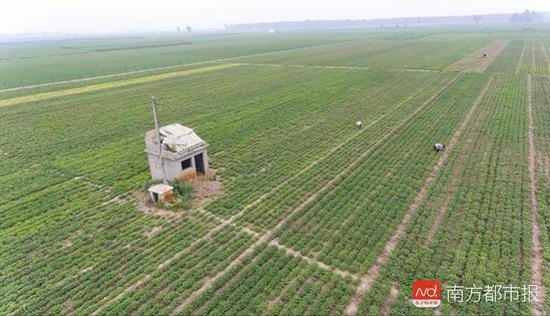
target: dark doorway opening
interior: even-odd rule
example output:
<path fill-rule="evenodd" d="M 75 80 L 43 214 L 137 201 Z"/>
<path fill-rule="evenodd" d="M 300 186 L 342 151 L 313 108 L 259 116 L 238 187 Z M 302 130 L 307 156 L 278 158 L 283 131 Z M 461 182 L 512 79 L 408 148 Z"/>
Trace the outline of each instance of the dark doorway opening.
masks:
<path fill-rule="evenodd" d="M 192 166 L 191 163 L 191 158 L 184 160 L 181 162 L 181 169 L 184 170 L 191 167 Z"/>
<path fill-rule="evenodd" d="M 154 203 L 158 203 L 159 201 L 159 197 L 158 193 L 154 193 L 153 191 L 152 196 L 153 194 L 153 199 Z"/>
<path fill-rule="evenodd" d="M 202 153 L 195 156 L 195 168 L 197 173 L 205 174 L 204 158 Z"/>

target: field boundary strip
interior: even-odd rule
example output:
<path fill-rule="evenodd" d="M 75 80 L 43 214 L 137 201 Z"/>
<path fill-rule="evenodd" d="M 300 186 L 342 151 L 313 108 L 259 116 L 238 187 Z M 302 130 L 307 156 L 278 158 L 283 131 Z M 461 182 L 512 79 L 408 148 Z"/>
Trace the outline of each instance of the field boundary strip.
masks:
<path fill-rule="evenodd" d="M 441 70 L 429 69 L 422 69 L 400 68 L 374 68 L 366 66 L 346 66 L 324 65 L 310 65 L 288 64 L 266 63 L 231 63 L 241 66 L 259 66 L 279 68 L 291 68 L 314 69 L 322 69 L 345 70 L 366 70 L 379 71 L 402 72 L 416 72 L 427 73 L 425 72 L 434 73 L 441 73 Z M 447 71 L 450 72 L 455 72 L 453 71 Z"/>
<path fill-rule="evenodd" d="M 443 87 L 414 111 L 403 119 L 386 134 L 344 168 L 335 176 L 331 180 L 324 184 L 322 188 L 310 196 L 298 206 L 290 211 L 275 227 L 264 232 L 255 243 L 251 245 L 240 255 L 234 260 L 223 270 L 219 272 L 200 288 L 188 297 L 172 311 L 172 315 L 177 314 L 197 297 L 207 290 L 211 284 L 224 275 L 234 267 L 241 263 L 246 256 L 253 253 L 256 248 L 263 243 L 268 243 L 272 241 L 272 235 L 278 230 L 296 213 L 312 202 L 325 191 L 331 187 L 331 185 L 337 181 L 348 172 L 365 157 L 381 144 L 385 142 L 387 138 L 391 136 L 406 123 L 414 117 L 418 113 L 431 103 L 456 81 L 462 75 L 459 73 Z"/>
<path fill-rule="evenodd" d="M 382 252 L 377 258 L 374 263 L 369 269 L 366 275 L 361 279 L 361 283 L 356 288 L 356 292 L 345 309 L 345 315 L 356 315 L 360 303 L 365 294 L 370 290 L 374 281 L 378 277 L 380 270 L 398 244 L 403 234 L 410 219 L 418 207 L 424 199 L 429 188 L 438 175 L 441 168 L 457 142 L 466 126 L 483 98 L 494 78 L 493 76 L 485 86 L 469 110 L 451 138 L 445 150 L 432 169 L 421 188 L 417 193 L 414 200 L 408 209 L 401 222 L 393 234 L 384 247 Z"/>
<path fill-rule="evenodd" d="M 500 56 L 503 51 L 507 48 L 511 41 L 509 40 L 495 40 L 484 46 L 478 49 L 472 53 L 457 61 L 446 68 L 445 70 L 450 71 L 461 71 L 478 73 L 482 73 Z M 487 53 L 487 57 L 481 59 L 480 57 L 482 53 Z"/>
<path fill-rule="evenodd" d="M 97 80 L 144 73 L 158 71 L 169 70 L 193 66 L 218 63 L 242 58 L 257 57 L 278 53 L 283 53 L 321 47 L 336 45 L 349 42 L 354 42 L 359 40 L 345 40 L 335 42 L 309 46 L 280 50 L 276 50 L 267 52 L 223 58 L 202 61 L 193 63 L 181 64 L 151 68 L 110 74 L 83 78 L 49 82 L 40 84 L 1 89 L 0 93 L 12 92 L 17 91 L 36 88 L 40 88 L 70 83 L 74 83 Z"/>
<path fill-rule="evenodd" d="M 278 248 L 282 250 L 296 258 L 300 259 L 310 264 L 315 265 L 320 268 L 331 272 L 344 277 L 350 277 L 354 280 L 358 279 L 358 276 L 356 274 L 333 267 L 325 263 L 320 261 L 301 254 L 300 252 L 290 248 L 283 245 L 277 240 L 274 239 L 269 242 L 269 244 Z M 251 235 L 259 238 L 260 234 L 246 227 L 240 226 L 233 222 L 229 224 L 229 225 L 247 234 Z M 200 207 L 197 211 L 203 214 L 214 219 L 218 222 L 224 222 L 224 219 Z"/>
<path fill-rule="evenodd" d="M 543 275 L 542 271 L 543 261 L 543 250 L 540 237 L 541 233 L 541 229 L 537 219 L 538 213 L 538 208 L 536 195 L 537 191 L 536 184 L 536 166 L 537 160 L 534 141 L 532 98 L 532 77 L 530 73 L 527 77 L 528 101 L 528 159 L 529 165 L 528 165 L 530 188 L 530 200 L 531 222 L 532 229 L 531 236 L 532 245 L 530 263 L 531 261 L 531 276 L 530 283 L 539 286 L 538 297 L 533 301 L 532 306 L 534 314 L 539 315 L 544 315 L 544 304 L 546 295 L 546 291 L 543 285 Z"/>
<path fill-rule="evenodd" d="M 451 169 L 452 173 L 451 181 L 447 187 L 447 192 L 438 210 L 436 217 L 430 227 L 428 234 L 423 243 L 423 247 L 427 248 L 432 241 L 447 210 L 450 202 L 455 192 L 457 183 L 461 177 L 460 173 L 465 171 L 465 159 L 460 159 L 457 165 Z M 467 138 L 460 152 L 466 155 L 478 145 L 479 138 L 475 137 L 475 141 L 472 140 L 471 129 L 469 134 L 463 136 Z M 472 130 L 479 129 L 481 124 L 483 124 L 482 120 L 479 120 L 479 113 L 477 119 L 473 124 Z M 489 80 L 494 80 L 495 76 L 494 76 Z"/>
<path fill-rule="evenodd" d="M 341 66 L 319 65 L 306 65 L 288 64 L 266 63 L 231 63 L 240 66 L 262 66 L 280 68 L 300 68 L 323 69 L 333 69 L 356 70 L 367 70 L 372 69 L 368 67 L 356 66 Z"/>
<path fill-rule="evenodd" d="M 10 106 L 25 103 L 45 100 L 48 99 L 98 91 L 146 83 L 148 83 L 180 77 L 213 71 L 221 70 L 238 66 L 233 64 L 217 64 L 200 68 L 184 70 L 160 74 L 122 80 L 96 84 L 57 91 L 46 92 L 0 100 L 0 107 Z"/>

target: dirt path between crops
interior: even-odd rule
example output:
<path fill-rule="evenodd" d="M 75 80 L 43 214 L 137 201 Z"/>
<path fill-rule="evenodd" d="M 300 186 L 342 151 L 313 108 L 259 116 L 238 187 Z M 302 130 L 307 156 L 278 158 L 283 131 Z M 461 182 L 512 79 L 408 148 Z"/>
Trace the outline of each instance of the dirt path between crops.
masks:
<path fill-rule="evenodd" d="M 371 67 L 365 66 L 341 66 L 319 65 L 311 65 L 289 64 L 263 63 L 233 63 L 234 65 L 241 66 L 260 66 L 280 68 L 289 68 L 324 69 L 331 69 L 354 70 L 371 70 Z M 420 69 L 398 68 L 392 68 L 388 69 L 380 68 L 381 69 L 394 72 L 429 72 L 440 73 L 440 70 L 430 69 Z"/>
<path fill-rule="evenodd" d="M 456 62 L 449 66 L 446 70 L 455 71 L 463 71 L 470 72 L 483 73 L 500 55 L 509 44 L 511 40 L 498 40 L 490 43 L 484 47 L 477 50 L 471 54 Z M 487 53 L 487 57 L 483 58 L 479 57 L 484 53 Z"/>
<path fill-rule="evenodd" d="M 343 277 L 350 277 L 354 280 L 358 279 L 358 276 L 356 274 L 333 267 L 325 263 L 310 257 L 302 255 L 300 252 L 285 246 L 276 239 L 269 241 L 269 244 L 274 246 L 297 258 L 319 267 L 322 269 L 332 272 Z M 234 223 L 229 224 L 242 232 L 243 232 L 252 236 L 260 237 L 260 234 L 246 227 L 240 227 Z M 204 214 L 207 216 L 212 218 L 218 222 L 222 222 L 225 220 L 216 215 L 203 209 L 198 209 L 199 212 Z"/>
<path fill-rule="evenodd" d="M 537 190 L 536 185 L 536 166 L 537 160 L 534 142 L 533 129 L 532 89 L 532 79 L 530 73 L 527 78 L 528 80 L 528 116 L 529 122 L 528 126 L 529 160 L 530 201 L 531 218 L 532 226 L 532 248 L 530 261 L 532 273 L 530 283 L 533 285 L 538 285 L 539 289 L 537 298 L 532 304 L 533 312 L 537 315 L 543 315 L 546 292 L 543 283 L 542 267 L 543 263 L 543 252 L 540 237 L 541 233 L 537 218 L 538 214 L 538 208 L 536 194 Z"/>
<path fill-rule="evenodd" d="M 232 222 L 242 215 L 251 208 L 255 207 L 269 196 L 281 189 L 287 186 L 287 184 L 306 173 L 316 165 L 326 159 L 332 154 L 336 152 L 345 146 L 356 137 L 360 135 L 387 116 L 394 113 L 416 96 L 421 93 L 422 89 L 420 89 L 396 105 L 393 109 L 374 120 L 364 127 L 341 142 L 320 157 L 315 160 L 295 174 L 276 186 L 274 188 L 262 195 L 254 201 L 247 205 L 240 211 L 236 214 L 230 217 L 228 220 Z M 456 77 L 448 83 L 441 91 L 445 90 L 451 84 L 459 77 Z M 433 98 L 432 98 L 426 102 L 430 102 Z M 439 91 L 436 95 L 440 93 Z"/>
<path fill-rule="evenodd" d="M 317 266 L 322 269 L 333 272 L 334 273 L 345 278 L 345 277 L 349 277 L 356 281 L 359 278 L 356 274 L 336 268 L 330 266 L 324 263 L 306 256 L 302 255 L 300 252 L 282 245 L 278 240 L 274 239 L 269 242 L 269 244 L 275 246 L 280 249 L 290 254 L 296 258 L 298 258 L 311 264 Z"/>
<path fill-rule="evenodd" d="M 518 74 L 524 57 L 525 50 L 526 44 L 524 43 L 522 48 L 522 52 L 521 52 L 519 60 L 516 68 L 515 73 Z"/>
<path fill-rule="evenodd" d="M 244 258 L 252 254 L 255 250 L 260 244 L 265 243 L 271 238 L 273 234 L 273 230 L 269 230 L 235 259 L 224 269 L 220 271 L 213 277 L 204 282 L 201 288 L 193 293 L 189 296 L 170 313 L 172 315 L 179 313 L 183 308 L 193 301 L 200 295 L 208 289 L 214 282 L 227 273 L 234 267 L 243 262 Z"/>
<path fill-rule="evenodd" d="M 333 69 L 356 70 L 369 70 L 369 67 L 355 66 L 340 66 L 318 65 L 308 65 L 290 64 L 286 64 L 264 63 L 234 63 L 235 65 L 242 66 L 260 66 L 280 68 L 298 68 L 321 69 Z"/>
<path fill-rule="evenodd" d="M 345 310 L 345 315 L 355 315 L 362 299 L 366 293 L 371 288 L 374 281 L 378 276 L 381 268 L 386 262 L 390 255 L 396 247 L 402 236 L 410 219 L 415 211 L 424 199 L 429 188 L 438 175 L 439 171 L 456 144 L 461 134 L 484 95 L 493 79 L 491 78 L 474 103 L 456 130 L 445 149 L 431 171 L 420 190 L 416 195 L 414 200 L 408 209 L 401 222 L 393 234 L 384 247 L 383 251 L 377 258 L 375 262 L 368 271 L 366 275 L 361 279 L 361 283 L 357 286 L 356 291 Z"/>
<path fill-rule="evenodd" d="M 380 316 L 389 316 L 391 313 L 391 308 L 397 299 L 399 295 L 399 291 L 396 286 L 396 282 L 393 282 L 391 288 L 390 287 L 390 292 L 386 301 L 380 310 Z"/>
<path fill-rule="evenodd" d="M 215 233 L 229 225 L 233 224 L 227 220 L 225 220 L 212 229 L 204 236 L 194 241 L 190 244 L 184 249 L 178 252 L 173 256 L 158 265 L 155 271 L 159 271 L 170 265 L 173 262 L 181 257 L 187 250 L 192 249 L 196 245 L 202 241 L 211 239 Z M 116 302 L 121 300 L 127 293 L 134 291 L 138 289 L 152 278 L 152 273 L 144 275 L 145 276 L 133 284 L 123 290 L 122 292 L 112 299 L 107 301 L 106 302 L 106 297 L 103 301 L 105 301 L 98 309 L 90 315 L 94 316 L 98 315 L 102 310 Z"/>
<path fill-rule="evenodd" d="M 460 73 L 451 80 L 446 85 L 412 113 L 401 121 L 387 134 L 342 171 L 334 178 L 325 185 L 319 192 L 308 199 L 299 207 L 292 212 L 275 227 L 275 230 L 282 225 L 293 214 L 315 198 L 325 189 L 327 188 L 343 174 L 356 163 L 390 135 L 404 124 L 413 116 L 421 110 L 438 96 L 456 81 L 460 75 Z M 197 243 L 210 238 L 213 234 L 229 225 L 236 227 L 235 220 L 243 214 L 249 209 L 259 204 L 269 195 L 285 185 L 291 179 L 289 179 L 267 193 L 259 197 L 258 199 L 244 207 L 240 212 L 223 221 L 211 230 L 209 233 L 193 242 L 189 247 L 177 253 L 171 258 L 160 264 L 156 270 L 161 270 L 173 261 L 177 259 L 187 250 Z M 177 307 L 174 313 L 176 313 L 200 294 L 206 290 L 216 279 L 223 275 L 234 266 L 242 261 L 243 258 L 254 249 L 267 238 L 271 239 L 272 231 L 270 230 L 264 234 L 252 245 L 238 257 L 225 269 L 209 280 L 198 290 Z M 122 299 L 126 293 L 133 291 L 140 286 L 150 280 L 152 275 L 148 274 L 126 289 L 114 298 L 106 302 L 91 315 L 96 316 L 102 310 L 108 306 Z M 315 161 L 299 173 L 294 176 L 295 177 L 308 170 L 314 165 L 327 157 L 354 137 L 366 129 L 366 127 L 348 138 L 345 142 L 334 148 L 326 154 Z M 419 93 L 417 92 L 401 103 L 398 107 L 405 103 Z M 370 126 L 382 118 L 382 117 L 368 125 Z"/>
<path fill-rule="evenodd" d="M 234 260 L 223 270 L 218 273 L 198 290 L 193 293 L 172 311 L 172 315 L 179 313 L 181 310 L 209 288 L 211 284 L 224 275 L 235 266 L 241 263 L 246 256 L 252 253 L 260 244 L 272 241 L 274 233 L 280 229 L 295 214 L 306 206 L 314 201 L 337 181 L 342 177 L 366 156 L 379 145 L 386 141 L 386 139 L 410 120 L 419 112 L 434 100 L 457 80 L 461 76 L 460 72 L 441 89 L 420 106 L 411 114 L 404 118 L 385 135 L 343 169 L 333 178 L 322 186 L 318 191 L 309 197 L 297 207 L 291 211 L 272 229 L 268 229 L 255 243 L 250 246 L 240 255 Z M 237 215 L 235 215 L 228 220 L 232 222 Z M 261 201 L 257 201 L 253 203 L 258 203 Z"/>
<path fill-rule="evenodd" d="M 457 166 L 453 172 L 452 180 L 449 186 L 448 191 L 436 217 L 430 228 L 430 230 L 426 239 L 424 242 L 424 246 L 429 245 L 433 239 L 441 221 L 448 208 L 449 203 L 451 198 L 454 193 L 457 179 L 459 177 L 459 173 L 463 170 L 465 161 L 462 158 Z M 465 120 L 469 120 L 481 102 L 486 93 L 495 77 L 491 77 L 491 78 L 485 87 L 476 100 L 472 108 L 468 113 Z M 467 154 L 469 147 L 463 149 L 463 153 Z M 472 143 L 468 140 L 467 145 L 469 145 Z"/>
<path fill-rule="evenodd" d="M 0 90 L 0 93 L 11 92 L 28 89 L 45 87 L 66 84 L 105 79 L 137 74 L 181 68 L 193 66 L 228 61 L 242 58 L 257 57 L 278 53 L 284 53 L 309 49 L 335 45 L 348 42 L 353 42 L 357 40 L 352 40 L 350 41 L 346 41 L 302 47 L 290 49 L 267 52 L 263 53 L 244 55 L 232 57 L 216 59 L 205 61 L 167 66 L 123 72 L 98 76 L 67 80 L 44 83 L 40 84 L 8 88 Z"/>
<path fill-rule="evenodd" d="M 550 60 L 547 52 L 546 47 L 544 44 L 544 41 L 541 41 L 541 50 L 543 53 L 545 58 L 546 66 L 547 67 L 546 72 L 550 72 Z"/>

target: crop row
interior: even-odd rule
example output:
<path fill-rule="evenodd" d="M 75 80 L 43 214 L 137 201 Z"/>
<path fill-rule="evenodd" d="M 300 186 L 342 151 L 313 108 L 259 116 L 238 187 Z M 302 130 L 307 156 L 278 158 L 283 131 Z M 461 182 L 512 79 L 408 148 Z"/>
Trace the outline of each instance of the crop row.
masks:
<path fill-rule="evenodd" d="M 412 284 L 417 279 L 439 279 L 446 289 L 454 285 L 469 287 L 475 286 L 507 285 L 522 286 L 529 283 L 530 277 L 531 233 L 527 170 L 527 109 L 526 86 L 518 76 L 497 75 L 493 87 L 482 101 L 477 112 L 441 172 L 430 188 L 426 199 L 413 215 L 400 242 L 361 305 L 359 313 L 376 313 L 386 300 L 392 282 L 398 285 L 400 293 L 391 312 L 406 314 L 414 313 L 417 309 L 409 302 Z M 500 313 L 505 314 L 529 313 L 530 304 L 516 301 L 449 303 L 444 289 L 443 303 L 440 313 L 475 314 Z"/>
<path fill-rule="evenodd" d="M 525 55 L 525 51 L 524 50 L 526 47 L 525 41 L 516 39 L 511 41 L 497 59 L 493 61 L 487 69 L 488 72 L 511 73 L 515 73 L 519 67 Z"/>
<path fill-rule="evenodd" d="M 237 145 L 231 153 L 223 152 L 215 156 L 224 166 L 228 166 L 226 176 L 237 176 L 244 170 L 257 170 L 252 174 L 247 174 L 232 181 L 226 181 L 226 187 L 230 193 L 210 205 L 207 209 L 218 214 L 227 215 L 235 214 L 247 205 L 279 184 L 300 173 L 313 161 L 326 155 L 331 150 L 338 146 L 357 133 L 353 125 L 356 119 L 361 119 L 366 126 L 388 115 L 392 115 L 401 110 L 401 105 L 406 98 L 422 92 L 429 85 L 433 84 L 441 77 L 425 76 L 422 85 L 410 82 L 410 78 L 405 77 L 389 89 L 386 80 L 391 80 L 395 76 L 387 73 L 376 73 L 383 85 L 371 84 L 370 79 L 353 88 L 359 90 L 363 86 L 371 86 L 359 95 L 348 96 L 328 105 L 328 110 L 319 110 L 315 116 L 309 116 L 290 121 L 288 127 L 278 130 L 269 130 L 256 136 L 258 143 L 246 143 L 241 146 Z M 305 130 L 293 131 L 292 125 L 304 126 Z M 291 112 L 288 117 L 296 117 Z"/>
<path fill-rule="evenodd" d="M 275 247 L 260 246 L 255 254 L 246 258 L 242 266 L 228 274 L 227 278 L 214 283 L 211 290 L 198 298 L 194 304 L 190 304 L 179 315 L 195 314 L 210 315 L 318 315 L 341 314 L 347 302 L 354 290 L 350 281 L 318 268 L 283 252 Z"/>
<path fill-rule="evenodd" d="M 523 57 L 520 61 L 518 68 L 518 74 L 548 74 L 549 70 L 550 62 L 549 58 L 544 41 L 538 40 L 532 40 L 528 41 L 525 41 L 524 48 Z"/>
<path fill-rule="evenodd" d="M 160 119 L 169 123 L 183 117 L 205 129 L 199 134 L 211 142 L 213 151 L 228 148 L 228 157 L 237 162 L 229 166 L 234 169 L 239 167 L 237 160 L 242 151 L 230 152 L 231 144 L 260 153 L 263 149 L 271 151 L 265 159 L 280 155 L 295 156 L 293 148 L 272 148 L 267 137 L 256 139 L 256 135 L 279 129 L 295 136 L 295 146 L 310 144 L 302 165 L 287 166 L 288 174 L 320 155 L 319 149 L 329 150 L 335 144 L 330 137 L 315 136 L 318 126 L 310 132 L 301 131 L 305 122 L 332 128 L 343 138 L 356 132 L 352 125 L 357 116 L 373 111 L 372 116 L 363 121 L 370 122 L 383 115 L 387 103 L 391 101 L 393 118 L 384 121 L 389 124 L 397 122 L 397 104 L 411 94 L 419 91 L 427 98 L 422 87 L 444 78 L 428 91 L 441 87 L 448 79 L 449 75 L 419 74 L 400 77 L 392 73 L 367 74 L 362 72 L 336 73 L 324 71 L 283 70 L 237 67 L 223 72 L 194 75 L 194 80 L 182 78 L 137 87 L 106 90 L 102 95 L 84 94 L 2 108 L 1 154 L 8 158 L 1 160 L 2 170 L 1 184 L 9 194 L 7 203 L 0 206 L 3 218 L 1 236 L 3 254 L 1 264 L 3 268 L 0 290 L 11 294 L 0 299 L 0 313 L 23 312 L 36 314 L 63 313 L 91 313 L 120 294 L 126 288 L 150 275 L 165 282 L 172 282 L 155 270 L 159 265 L 187 248 L 194 241 L 205 236 L 215 223 L 191 214 L 173 223 L 146 215 L 130 203 L 119 205 L 115 203 L 103 205 L 115 195 L 140 185 L 147 176 L 147 163 L 143 153 L 143 133 L 151 124 L 148 110 L 136 110 L 137 104 L 145 104 L 152 91 L 162 86 L 167 106 Z M 173 291 L 177 299 L 160 307 L 170 309 L 189 291 L 194 290 L 202 282 L 194 282 Z M 321 90 L 306 91 L 318 83 L 326 92 L 321 99 L 306 100 Z M 244 102 L 242 91 L 263 97 Z M 252 172 L 258 172 L 265 164 L 265 160 L 249 166 Z M 161 231 L 149 239 L 143 235 L 161 226 Z M 351 94 L 346 100 L 338 96 L 345 86 Z M 182 81 L 188 90 L 185 98 L 176 102 L 182 92 Z M 239 249 L 222 254 L 225 259 L 243 251 Z M 384 88 L 396 79 L 400 86 L 390 89 Z M 279 169 L 266 172 L 266 178 L 277 175 Z M 290 91 L 296 97 L 278 100 Z M 242 125 L 257 127 L 242 133 Z M 199 266 L 190 273 L 205 273 Z M 295 79 L 284 81 L 290 71 Z M 405 105 L 407 114 L 415 106 Z M 243 79 L 235 83 L 236 74 Z M 384 95 L 383 91 L 391 91 L 391 96 Z M 286 115 L 277 116 L 283 109 Z"/>
<path fill-rule="evenodd" d="M 319 260 L 348 271 L 365 273 L 369 266 L 374 262 L 414 199 L 439 156 L 431 148 L 436 141 L 447 143 L 470 108 L 484 85 L 484 81 L 476 76 L 462 78 L 432 103 L 428 108 L 406 124 L 389 139 L 356 165 L 347 175 L 331 185 L 324 194 L 297 212 L 281 231 L 281 239 L 284 245 L 300 250 L 305 255 L 316 255 Z"/>
<path fill-rule="evenodd" d="M 158 38 L 139 38 L 111 41 L 113 40 L 86 42 L 79 40 L 52 41 L 33 43 L 7 43 L 0 48 L 0 58 L 2 62 L 0 70 L 4 75 L 0 82 L 0 88 L 5 88 L 106 75 L 118 73 L 215 60 L 222 58 L 234 57 L 322 45 L 354 40 L 361 37 L 360 33 L 337 32 L 330 34 L 286 34 L 277 36 L 235 35 L 208 37 L 195 36 L 189 40 L 183 40 L 179 37 L 165 38 L 160 44 Z"/>
<path fill-rule="evenodd" d="M 409 120 L 421 111 L 428 101 L 435 96 L 452 81 L 447 80 L 429 88 L 416 95 L 397 110 L 390 112 L 357 137 L 354 138 L 339 150 L 332 153 L 327 157 L 311 167 L 307 171 L 292 179 L 284 186 L 271 194 L 260 203 L 248 211 L 239 219 L 239 223 L 246 225 L 258 231 L 275 226 L 285 215 L 328 183 L 355 161 L 372 146 L 376 144 L 375 148 L 382 145 L 383 138 L 390 137 L 400 126 L 404 121 Z"/>
<path fill-rule="evenodd" d="M 238 61 L 254 63 L 272 63 L 286 65 L 311 65 L 368 67 L 374 69 L 394 69 L 398 68 L 411 69 L 426 69 L 441 70 L 474 51 L 482 46 L 482 42 L 475 40 L 453 41 L 441 41 L 437 40 L 425 41 L 421 40 L 399 41 L 358 41 L 340 44 L 335 47 L 321 47 L 298 51 L 273 53 L 265 56 L 244 57 L 236 60 Z"/>
<path fill-rule="evenodd" d="M 253 240 L 248 234 L 238 233 L 234 229 L 226 228 L 217 232 L 213 237 L 195 244 L 172 263 L 165 268 L 152 273 L 151 280 L 143 284 L 140 288 L 125 295 L 123 299 L 102 310 L 102 314 L 107 315 L 123 313 L 130 313 L 138 315 L 163 315 L 171 312 L 192 293 L 203 285 L 206 280 L 213 277 L 229 265 Z"/>
<path fill-rule="evenodd" d="M 548 290 L 550 287 L 550 258 L 548 254 L 550 254 L 550 81 L 545 77 L 533 77 L 532 84 L 532 95 L 534 143 L 537 156 L 537 200 L 539 217 L 538 218 L 541 228 L 541 240 L 543 245 L 544 263 L 543 267 L 544 279 L 544 285 Z M 550 313 L 549 303 L 547 306 L 546 313 Z"/>
<path fill-rule="evenodd" d="M 366 125 L 392 109 L 387 104 L 397 105 L 413 92 L 440 79 L 439 75 L 424 73 L 404 76 L 387 72 L 374 73 L 316 70 L 282 70 L 239 67 L 214 74 L 194 74 L 194 81 L 181 78 L 162 82 L 161 121 L 166 123 L 176 121 L 192 126 L 199 126 L 198 133 L 211 144 L 212 163 L 213 167 L 224 166 L 223 176 L 229 196 L 216 203 L 221 205 L 217 213 L 234 213 L 265 190 L 298 171 L 322 153 L 334 146 L 333 138 L 350 136 L 357 131 L 351 126 L 359 118 L 363 118 Z M 143 150 L 143 132 L 151 127 L 148 109 L 149 90 L 155 87 L 137 86 L 106 91 L 100 98 L 93 93 L 3 108 L 7 127 L 0 144 L 10 159 L 5 163 L 9 177 L 3 184 L 7 189 L 23 167 L 37 164 L 47 169 L 53 167 L 72 177 L 85 175 L 96 183 L 110 187 L 116 195 L 133 189 L 148 177 L 148 167 Z M 25 115 L 29 110 L 34 114 L 30 124 L 20 123 L 29 120 Z M 21 185 L 17 194 L 28 193 L 29 186 Z M 33 185 L 47 187 L 46 181 L 33 181 Z M 182 83 L 186 86 L 185 99 L 180 98 Z M 56 120 L 56 129 L 52 130 L 48 120 Z M 281 77 L 293 77 L 282 84 Z M 9 147 L 8 143 L 20 143 L 17 147 Z M 347 97 L 341 97 L 342 91 L 350 92 Z M 177 113 L 183 120 L 174 117 L 169 113 Z M 104 100 L 115 100 L 116 106 Z M 387 89 L 389 82 L 397 84 Z M 250 98 L 242 97 L 243 90 Z M 230 210 L 225 210 L 225 205 L 232 206 Z M 234 80 L 235 75 L 241 77 L 239 81 Z M 136 110 L 141 103 L 143 110 Z"/>
<path fill-rule="evenodd" d="M 5 293 L 19 293 L 16 300 L 12 295 L 3 297 L 1 302 L 2 312 L 23 311 L 30 313 L 53 313 L 70 312 L 66 308 L 67 302 L 73 302 L 77 308 L 93 308 L 98 306 L 104 298 L 111 298 L 118 294 L 120 287 L 128 286 L 150 273 L 160 264 L 188 246 L 195 240 L 203 236 L 213 227 L 214 223 L 205 218 L 189 215 L 172 224 L 161 218 L 155 219 L 143 214 L 130 204 L 100 207 L 104 197 L 83 186 L 72 183 L 81 193 L 68 194 L 76 199 L 68 201 L 57 207 L 50 207 L 51 203 L 50 199 L 58 199 L 53 193 L 43 195 L 44 208 L 40 214 L 2 231 L 3 251 L 6 255 L 2 257 L 3 275 L 0 285 Z M 151 237 L 144 236 L 146 232 L 152 231 L 155 226 L 162 230 Z M 59 187 L 59 193 L 67 194 L 67 187 Z M 24 212 L 25 208 L 19 210 L 15 207 L 14 212 Z"/>

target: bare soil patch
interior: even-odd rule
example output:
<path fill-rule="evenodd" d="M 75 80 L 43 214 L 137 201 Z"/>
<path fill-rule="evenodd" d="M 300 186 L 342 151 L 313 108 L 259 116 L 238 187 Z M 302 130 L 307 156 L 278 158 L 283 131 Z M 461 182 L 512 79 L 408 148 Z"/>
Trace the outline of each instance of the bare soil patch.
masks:
<path fill-rule="evenodd" d="M 74 306 L 74 300 L 70 298 L 64 302 L 63 306 L 67 312 L 68 315 L 75 315 Z"/>
<path fill-rule="evenodd" d="M 175 211 L 160 207 L 152 203 L 147 192 L 136 192 L 129 196 L 129 201 L 133 201 L 136 202 L 137 207 L 146 214 L 159 217 L 162 217 L 173 220 L 181 218 L 184 214 L 181 212 Z"/>
<path fill-rule="evenodd" d="M 91 266 L 86 268 L 85 268 L 81 270 L 80 271 L 81 274 L 86 273 L 90 271 L 94 268 L 94 265 Z"/>
<path fill-rule="evenodd" d="M 223 185 L 222 182 L 215 180 L 209 180 L 203 177 L 199 177 L 190 181 L 192 188 L 192 204 L 193 208 L 200 207 L 221 193 L 223 189 Z"/>
<path fill-rule="evenodd" d="M 144 232 L 143 234 L 145 237 L 150 239 L 151 238 L 159 232 L 162 231 L 162 227 L 160 226 L 155 226 L 149 231 Z"/>

